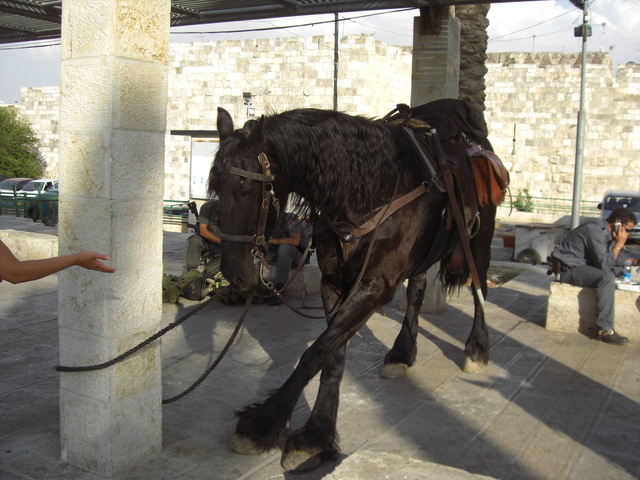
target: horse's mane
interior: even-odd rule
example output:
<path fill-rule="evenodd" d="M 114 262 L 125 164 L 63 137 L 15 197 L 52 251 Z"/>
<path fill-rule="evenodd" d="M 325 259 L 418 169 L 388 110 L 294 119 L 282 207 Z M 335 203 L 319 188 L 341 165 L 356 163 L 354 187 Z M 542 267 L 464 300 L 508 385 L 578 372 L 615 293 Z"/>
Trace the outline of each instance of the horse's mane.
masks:
<path fill-rule="evenodd" d="M 374 120 L 359 116 L 352 116 L 335 111 L 312 109 L 298 109 L 267 117 L 264 124 L 266 149 L 272 155 L 280 175 L 290 183 L 286 186 L 290 191 L 303 192 L 304 198 L 313 213 L 323 212 L 331 217 L 348 208 L 353 213 L 365 214 L 389 199 L 392 194 L 399 173 L 406 169 L 399 162 L 391 130 Z"/>
<path fill-rule="evenodd" d="M 403 164 L 403 155 L 397 155 L 397 140 L 392 129 L 375 120 L 328 110 L 312 109 L 298 109 L 263 117 L 254 128 L 254 135 L 247 136 L 246 132 L 238 130 L 222 141 L 209 177 L 209 190 L 212 194 L 227 178 L 232 158 L 239 156 L 254 157 L 257 148 L 266 152 L 278 177 L 278 188 L 301 194 L 304 200 L 302 208 L 310 210 L 312 214 L 322 213 L 334 218 L 347 210 L 356 215 L 365 215 L 391 198 L 398 176 L 401 184 L 407 185 L 415 180 L 411 164 Z"/>

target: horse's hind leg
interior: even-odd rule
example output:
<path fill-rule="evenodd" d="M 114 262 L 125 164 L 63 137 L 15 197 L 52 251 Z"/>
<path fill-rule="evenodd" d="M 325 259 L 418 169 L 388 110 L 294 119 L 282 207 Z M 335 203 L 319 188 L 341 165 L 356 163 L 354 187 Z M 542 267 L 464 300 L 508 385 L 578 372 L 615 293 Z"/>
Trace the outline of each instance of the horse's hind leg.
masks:
<path fill-rule="evenodd" d="M 465 355 L 465 363 L 463 367 L 464 371 L 470 373 L 479 373 L 483 371 L 489 360 L 490 351 L 488 331 L 485 319 L 485 314 L 477 294 L 474 289 L 474 303 L 475 307 L 474 320 L 472 330 L 467 340 L 464 351 Z M 485 286 L 482 290 L 482 296 L 486 299 L 487 290 Z"/>
<path fill-rule="evenodd" d="M 413 276 L 409 278 L 407 290 L 407 308 L 401 329 L 396 339 L 392 348 L 387 354 L 384 361 L 384 365 L 381 375 L 387 378 L 397 378 L 405 376 L 407 370 L 415 361 L 417 353 L 417 340 L 418 317 L 423 301 L 426 288 L 426 273 L 422 273 Z"/>
<path fill-rule="evenodd" d="M 490 255 L 491 243 L 495 227 L 495 207 L 484 207 L 481 213 L 481 228 L 476 236 L 471 240 L 471 246 L 481 285 L 482 300 L 474 288 L 474 318 L 472 330 L 465 346 L 465 360 L 464 371 L 472 373 L 482 372 L 488 363 L 490 354 L 489 336 L 485 316 L 484 303 L 487 297 L 487 274 L 490 264 Z"/>

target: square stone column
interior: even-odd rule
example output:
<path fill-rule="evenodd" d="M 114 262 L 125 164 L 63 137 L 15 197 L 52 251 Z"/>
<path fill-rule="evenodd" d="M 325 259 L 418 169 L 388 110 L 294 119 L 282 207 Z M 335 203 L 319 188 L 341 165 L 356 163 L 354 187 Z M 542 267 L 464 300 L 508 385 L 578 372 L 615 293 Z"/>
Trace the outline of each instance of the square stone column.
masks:
<path fill-rule="evenodd" d="M 59 254 L 65 254 L 87 249 L 110 255 L 109 264 L 118 269 L 111 275 L 74 268 L 59 273 L 59 312 L 60 364 L 69 366 L 92 365 L 107 361 L 139 343 L 157 330 L 162 314 L 161 282 L 162 272 L 162 211 L 170 9 L 170 0 L 65 0 L 63 4 L 61 64 Z M 151 458 L 161 450 L 161 346 L 156 342 L 123 362 L 106 369 L 85 373 L 62 373 L 60 389 L 62 459 L 103 476 L 113 476 Z"/>
<path fill-rule="evenodd" d="M 420 17 L 414 18 L 414 31 L 412 65 L 412 81 L 411 106 L 417 106 L 436 100 L 446 98 L 458 99 L 459 83 L 460 55 L 460 23 L 455 17 L 455 7 L 449 7 L 440 20 L 439 33 L 420 34 Z"/>
<path fill-rule="evenodd" d="M 455 17 L 455 7 L 448 7 L 442 16 L 439 27 L 433 28 L 439 33 L 429 33 L 421 34 L 420 22 L 422 21 L 420 17 L 414 18 L 414 32 L 412 66 L 412 79 L 411 106 L 416 106 L 444 98 L 458 98 L 460 61 L 460 23 Z M 446 304 L 446 298 L 444 288 L 437 276 L 441 263 L 437 263 L 427 271 L 428 284 L 421 312 L 440 312 Z"/>

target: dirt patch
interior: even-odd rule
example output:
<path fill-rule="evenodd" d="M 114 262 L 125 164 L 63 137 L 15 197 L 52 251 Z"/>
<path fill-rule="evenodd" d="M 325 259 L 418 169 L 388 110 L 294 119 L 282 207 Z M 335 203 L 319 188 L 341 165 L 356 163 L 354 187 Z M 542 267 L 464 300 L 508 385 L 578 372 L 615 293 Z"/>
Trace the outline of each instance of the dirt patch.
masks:
<path fill-rule="evenodd" d="M 488 288 L 493 288 L 498 287 L 506 283 L 525 270 L 514 265 L 514 267 L 490 267 L 487 276 L 487 280 Z"/>

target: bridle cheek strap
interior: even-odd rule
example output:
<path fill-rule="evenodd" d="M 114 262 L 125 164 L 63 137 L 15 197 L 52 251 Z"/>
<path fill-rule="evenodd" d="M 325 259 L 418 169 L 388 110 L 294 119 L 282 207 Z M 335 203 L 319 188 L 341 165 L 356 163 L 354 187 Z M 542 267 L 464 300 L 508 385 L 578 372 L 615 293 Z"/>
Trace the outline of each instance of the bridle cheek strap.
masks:
<path fill-rule="evenodd" d="M 253 243 L 252 255 L 264 264 L 266 262 L 264 255 L 260 255 L 260 247 L 266 242 L 265 233 L 269 207 L 272 201 L 279 215 L 279 203 L 273 192 L 273 183 L 276 177 L 271 172 L 270 163 L 266 154 L 262 151 L 258 156 L 258 161 L 260 164 L 262 173 L 253 172 L 235 167 L 230 167 L 230 173 L 262 183 L 261 192 L 261 202 L 256 231 L 255 235 L 238 235 L 222 233 L 219 235 L 222 241 L 249 243 Z"/>

